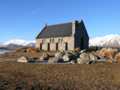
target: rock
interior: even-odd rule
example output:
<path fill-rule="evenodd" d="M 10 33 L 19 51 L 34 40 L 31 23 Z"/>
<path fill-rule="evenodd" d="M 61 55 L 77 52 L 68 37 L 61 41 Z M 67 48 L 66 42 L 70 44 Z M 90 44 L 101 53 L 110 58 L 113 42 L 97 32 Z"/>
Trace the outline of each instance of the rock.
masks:
<path fill-rule="evenodd" d="M 58 52 L 54 55 L 56 56 L 52 59 L 53 61 L 53 63 L 63 63 L 64 62 L 63 57 L 65 54 L 65 52 L 63 51 L 59 52 Z"/>
<path fill-rule="evenodd" d="M 91 64 L 95 63 L 98 59 L 98 57 L 94 54 L 92 52 L 90 53 L 81 53 L 80 58 L 77 59 L 77 63 L 82 64 Z"/>
<path fill-rule="evenodd" d="M 69 64 L 75 64 L 76 62 L 72 60 L 72 61 L 69 62 Z"/>
<path fill-rule="evenodd" d="M 28 62 L 28 58 L 24 56 L 23 56 L 19 58 L 18 58 L 17 62 L 26 63 Z"/>
<path fill-rule="evenodd" d="M 64 63 L 63 59 L 61 58 L 55 57 L 53 58 L 48 60 L 49 65 L 50 64 L 63 63 Z"/>
<path fill-rule="evenodd" d="M 99 49 L 96 47 L 89 47 L 89 48 L 81 50 L 80 53 L 89 53 L 94 51 L 95 52 Z"/>
<path fill-rule="evenodd" d="M 77 60 L 77 57 L 78 59 L 80 54 L 77 52 L 66 52 L 64 56 L 63 55 L 63 60 L 66 62 L 74 60 Z"/>
<path fill-rule="evenodd" d="M 96 56 L 92 53 L 89 54 L 90 61 L 95 61 L 99 58 Z"/>
<path fill-rule="evenodd" d="M 10 83 L 6 80 L 0 80 L 0 90 L 8 90 L 9 84 Z"/>
<path fill-rule="evenodd" d="M 115 54 L 119 51 L 116 49 L 108 48 L 104 48 L 100 50 L 98 54 L 99 56 L 104 57 L 110 59 L 114 59 Z"/>
<path fill-rule="evenodd" d="M 55 62 L 54 58 L 48 60 L 48 64 L 54 64 Z"/>
<path fill-rule="evenodd" d="M 39 57 L 37 60 L 37 62 L 41 62 L 44 61 L 43 57 Z"/>
<path fill-rule="evenodd" d="M 38 53 L 38 50 L 34 48 L 27 48 L 26 51 L 27 53 L 31 53 L 35 54 Z"/>
<path fill-rule="evenodd" d="M 55 53 L 55 55 L 53 56 L 56 56 L 48 60 L 49 65 L 50 64 L 59 63 L 63 63 L 64 62 L 63 57 L 65 53 L 65 52 L 63 51 Z"/>
<path fill-rule="evenodd" d="M 64 54 L 65 56 L 65 52 L 57 52 L 55 55 L 56 58 L 62 58 L 63 56 Z"/>
<path fill-rule="evenodd" d="M 64 55 L 63 58 L 64 62 L 66 62 L 70 61 L 70 59 L 68 55 L 68 54 Z"/>
<path fill-rule="evenodd" d="M 120 52 L 116 54 L 115 57 L 115 61 L 116 63 L 120 63 Z"/>
<path fill-rule="evenodd" d="M 74 56 L 73 59 L 75 59 L 79 58 L 80 54 L 80 52 L 74 51 L 76 52 L 72 52 L 73 56 Z"/>
<path fill-rule="evenodd" d="M 80 64 L 89 64 L 90 60 L 89 54 L 85 53 L 83 53 L 79 56 L 81 57 L 77 59 L 77 63 Z"/>
<path fill-rule="evenodd" d="M 75 48 L 74 52 L 75 51 L 76 52 L 80 52 L 80 48 Z"/>
<path fill-rule="evenodd" d="M 28 63 L 33 63 L 37 62 L 37 58 L 31 57 L 29 58 L 28 59 Z"/>
<path fill-rule="evenodd" d="M 115 63 L 113 61 L 113 60 L 110 59 L 106 61 L 106 63 L 111 64 Z"/>
<path fill-rule="evenodd" d="M 102 59 L 100 59 L 94 62 L 98 63 L 106 63 L 108 59 L 104 58 Z"/>
<path fill-rule="evenodd" d="M 18 80 L 20 81 L 16 82 L 16 86 L 15 90 L 25 90 L 29 88 L 25 86 L 29 85 L 28 84 L 28 82 L 27 81 L 23 79 L 24 80 Z"/>
<path fill-rule="evenodd" d="M 49 55 L 47 53 L 43 53 L 43 54 L 40 58 L 40 60 L 49 60 Z"/>
<path fill-rule="evenodd" d="M 80 54 L 85 53 L 86 53 L 86 52 L 85 48 L 84 50 L 82 50 L 81 49 Z"/>

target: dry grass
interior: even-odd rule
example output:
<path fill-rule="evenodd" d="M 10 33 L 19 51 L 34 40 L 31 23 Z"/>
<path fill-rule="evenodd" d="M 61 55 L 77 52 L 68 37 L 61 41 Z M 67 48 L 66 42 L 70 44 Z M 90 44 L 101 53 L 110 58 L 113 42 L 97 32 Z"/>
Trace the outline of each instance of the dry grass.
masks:
<path fill-rule="evenodd" d="M 34 54 L 34 50 L 33 52 L 31 48 L 29 50 L 29 47 L 25 53 L 24 50 L 25 49 L 19 49 L 16 51 L 8 53 L 6 53 L 2 55 L 0 55 L 0 62 L 16 62 L 18 58 L 20 58 L 22 56 L 30 57 L 34 58 L 38 58 L 39 59 L 44 53 L 48 53 L 50 57 L 51 56 L 52 56 L 56 53 L 54 52 L 47 52 L 43 51 L 35 53 Z M 30 51 L 32 52 L 29 52 Z"/>
<path fill-rule="evenodd" d="M 119 63 L 120 63 L 120 53 L 117 53 L 115 57 L 116 62 Z"/>
<path fill-rule="evenodd" d="M 0 63 L 0 90 L 119 90 L 120 88 L 120 84 L 119 86 L 120 80 L 120 70 L 119 72 L 120 65 L 118 64 L 104 64 L 86 65 L 66 65 L 68 64 L 52 65 L 34 64 L 27 64 L 9 63 Z"/>
<path fill-rule="evenodd" d="M 111 59 L 115 58 L 114 57 L 118 52 L 118 50 L 117 49 L 107 48 L 102 48 L 99 53 L 100 56 L 105 57 Z"/>

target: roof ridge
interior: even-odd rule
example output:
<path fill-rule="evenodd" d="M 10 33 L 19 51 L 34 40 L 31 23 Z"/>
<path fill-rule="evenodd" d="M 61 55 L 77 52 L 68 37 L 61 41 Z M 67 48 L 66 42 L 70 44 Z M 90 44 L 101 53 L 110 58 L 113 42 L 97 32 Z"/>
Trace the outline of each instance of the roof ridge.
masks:
<path fill-rule="evenodd" d="M 62 23 L 52 24 L 47 25 L 47 27 L 56 26 L 60 25 L 69 24 L 71 23 L 72 25 L 72 22 L 66 22 Z"/>

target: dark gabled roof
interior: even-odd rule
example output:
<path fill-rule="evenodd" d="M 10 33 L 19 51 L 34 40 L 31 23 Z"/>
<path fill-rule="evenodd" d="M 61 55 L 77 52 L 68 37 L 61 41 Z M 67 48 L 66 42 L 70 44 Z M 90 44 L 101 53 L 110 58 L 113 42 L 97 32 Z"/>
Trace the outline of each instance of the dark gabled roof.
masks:
<path fill-rule="evenodd" d="M 38 35 L 36 38 L 38 39 L 39 38 L 45 38 L 56 37 L 60 37 L 71 36 L 72 34 L 72 22 L 68 23 L 61 24 L 51 25 L 46 26 L 48 25 L 46 25 Z"/>

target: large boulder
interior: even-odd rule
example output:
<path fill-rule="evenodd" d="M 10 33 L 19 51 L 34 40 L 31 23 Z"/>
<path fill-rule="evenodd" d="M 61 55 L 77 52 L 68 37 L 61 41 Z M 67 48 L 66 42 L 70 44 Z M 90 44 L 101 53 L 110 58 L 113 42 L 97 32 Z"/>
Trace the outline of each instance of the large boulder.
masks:
<path fill-rule="evenodd" d="M 66 52 L 63 51 L 55 53 L 55 57 L 49 60 L 48 63 L 60 63 L 64 62 L 63 57 L 65 54 L 65 53 Z"/>
<path fill-rule="evenodd" d="M 109 59 L 106 61 L 106 63 L 111 64 L 115 63 L 114 62 L 113 60 Z"/>
<path fill-rule="evenodd" d="M 65 52 L 57 52 L 56 54 L 55 52 L 55 57 L 58 58 L 62 58 L 65 54 Z"/>
<path fill-rule="evenodd" d="M 98 58 L 95 54 L 91 52 L 92 53 L 82 53 L 80 54 L 80 58 L 77 59 L 77 63 L 80 64 L 90 64 L 95 63 L 98 59 Z"/>
<path fill-rule="evenodd" d="M 104 58 L 102 58 L 94 62 L 99 63 L 104 63 L 108 62 L 108 59 Z"/>
<path fill-rule="evenodd" d="M 43 54 L 40 58 L 40 60 L 49 60 L 49 56 L 48 53 L 43 53 Z"/>
<path fill-rule="evenodd" d="M 74 52 L 75 51 L 76 52 L 80 52 L 80 48 L 75 48 Z"/>
<path fill-rule="evenodd" d="M 70 58 L 68 54 L 65 54 L 63 57 L 64 62 L 66 62 L 70 61 Z"/>
<path fill-rule="evenodd" d="M 99 56 L 104 57 L 110 59 L 114 59 L 114 57 L 118 51 L 117 49 L 108 48 L 104 48 L 100 50 L 98 54 Z"/>
<path fill-rule="evenodd" d="M 35 63 L 36 62 L 38 58 L 25 56 L 21 56 L 21 57 L 17 59 L 17 62 L 26 63 Z"/>
<path fill-rule="evenodd" d="M 94 61 L 98 60 L 98 58 L 95 54 L 91 53 L 89 53 L 89 55 L 90 61 Z"/>
<path fill-rule="evenodd" d="M 89 54 L 87 53 L 83 53 L 79 56 L 81 57 L 77 59 L 77 63 L 80 64 L 89 64 L 90 60 Z"/>
<path fill-rule="evenodd" d="M 63 55 L 63 60 L 66 62 L 70 61 L 74 61 L 78 59 L 76 58 L 79 58 L 80 53 L 76 51 L 72 51 L 70 52 L 66 52 L 64 56 Z"/>
<path fill-rule="evenodd" d="M 33 48 L 30 47 L 25 50 L 27 51 L 25 52 L 34 54 L 38 53 L 38 50 L 34 48 Z"/>
<path fill-rule="evenodd" d="M 27 63 L 28 62 L 28 58 L 24 56 L 21 56 L 21 57 L 17 59 L 17 62 L 23 63 Z"/>
<path fill-rule="evenodd" d="M 120 63 L 120 53 L 117 53 L 115 57 L 115 61 L 116 63 Z"/>
<path fill-rule="evenodd" d="M 63 63 L 64 63 L 64 60 L 61 58 L 55 57 L 48 60 L 49 65 L 50 64 Z"/>
<path fill-rule="evenodd" d="M 73 52 L 72 53 L 74 57 L 72 58 L 75 59 L 79 58 L 80 54 L 80 52 L 76 51 L 75 51 Z"/>

